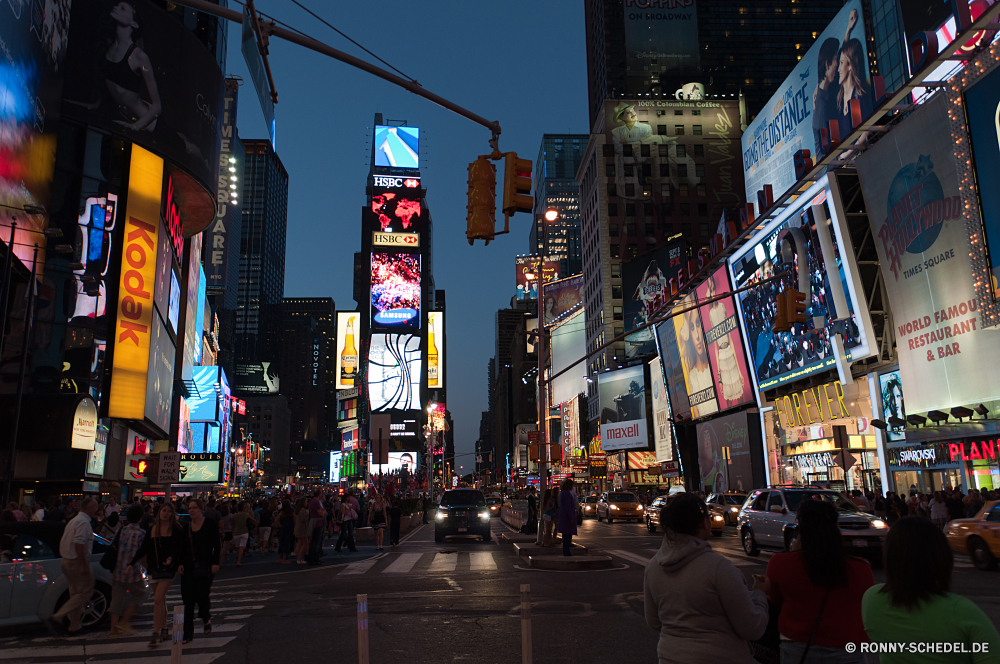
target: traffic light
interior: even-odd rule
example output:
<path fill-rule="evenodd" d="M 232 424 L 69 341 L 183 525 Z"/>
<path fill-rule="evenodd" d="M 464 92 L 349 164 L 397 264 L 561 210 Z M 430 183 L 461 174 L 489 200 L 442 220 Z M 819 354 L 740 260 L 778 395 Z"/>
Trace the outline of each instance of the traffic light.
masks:
<path fill-rule="evenodd" d="M 807 295 L 791 288 L 791 290 L 786 291 L 787 303 L 787 313 L 789 323 L 805 323 L 807 319 L 805 312 L 809 305 Z"/>
<path fill-rule="evenodd" d="M 776 303 L 777 309 L 772 327 L 772 332 L 786 332 L 791 330 L 792 326 L 789 320 L 788 302 L 786 296 L 789 291 L 784 291 L 779 293 L 776 299 Z"/>
<path fill-rule="evenodd" d="M 487 156 L 479 156 L 476 161 L 468 166 L 469 177 L 468 181 L 467 230 L 467 236 L 470 246 L 477 239 L 484 239 L 487 246 L 494 238 L 495 233 L 496 191 L 496 168 L 489 160 Z"/>
<path fill-rule="evenodd" d="M 519 159 L 516 153 L 507 153 L 504 157 L 504 182 L 502 211 L 508 216 L 512 215 L 517 212 L 532 212 L 534 208 L 534 201 L 531 195 L 532 181 L 532 162 L 527 159 Z"/>

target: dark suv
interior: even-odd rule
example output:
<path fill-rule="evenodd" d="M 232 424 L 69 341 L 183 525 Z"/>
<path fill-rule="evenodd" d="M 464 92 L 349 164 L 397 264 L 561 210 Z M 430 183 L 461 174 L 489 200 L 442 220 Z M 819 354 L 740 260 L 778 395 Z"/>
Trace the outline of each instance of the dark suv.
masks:
<path fill-rule="evenodd" d="M 480 535 L 484 542 L 491 542 L 490 512 L 482 491 L 476 489 L 464 488 L 445 491 L 435 516 L 435 542 L 443 542 L 445 537 L 459 535 Z"/>
<path fill-rule="evenodd" d="M 837 508 L 839 524 L 846 553 L 868 558 L 873 566 L 880 566 L 882 547 L 888 530 L 885 521 L 862 511 L 850 500 L 838 492 L 826 489 L 797 486 L 775 486 L 751 492 L 739 513 L 737 526 L 745 553 L 750 556 L 758 556 L 761 548 L 784 550 L 788 551 L 795 537 L 796 513 L 802 500 L 823 500 L 831 503 Z"/>

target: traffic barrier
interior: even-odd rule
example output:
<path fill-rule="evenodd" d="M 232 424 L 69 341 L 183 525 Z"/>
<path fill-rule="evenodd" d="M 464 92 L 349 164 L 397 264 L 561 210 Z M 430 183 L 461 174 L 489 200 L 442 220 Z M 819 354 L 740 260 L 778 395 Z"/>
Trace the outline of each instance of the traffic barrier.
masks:
<path fill-rule="evenodd" d="M 368 620 L 367 594 L 357 594 L 358 647 L 359 664 L 369 664 Z"/>
<path fill-rule="evenodd" d="M 503 507 L 501 511 L 501 520 L 508 525 L 518 531 L 520 531 L 523 526 L 526 519 L 526 515 L 518 510 L 511 508 Z"/>
<path fill-rule="evenodd" d="M 171 664 L 181 664 L 182 658 L 183 642 L 184 609 L 183 605 L 175 605 L 173 612 L 172 629 Z"/>
<path fill-rule="evenodd" d="M 531 618 L 530 584 L 520 584 L 521 600 L 521 621 L 522 643 L 522 664 L 532 664 L 532 651 Z"/>

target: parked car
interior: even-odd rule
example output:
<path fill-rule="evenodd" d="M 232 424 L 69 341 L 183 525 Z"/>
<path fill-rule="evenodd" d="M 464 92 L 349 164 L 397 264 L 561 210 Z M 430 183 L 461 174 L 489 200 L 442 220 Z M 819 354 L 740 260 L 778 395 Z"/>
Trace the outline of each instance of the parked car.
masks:
<path fill-rule="evenodd" d="M 838 510 L 840 527 L 846 552 L 866 558 L 875 566 L 880 566 L 882 561 L 882 548 L 887 531 L 887 525 L 884 520 L 861 511 L 849 498 L 833 490 L 800 486 L 775 486 L 751 492 L 738 515 L 738 528 L 745 553 L 750 556 L 759 556 L 760 548 L 789 550 L 795 536 L 796 512 L 802 500 L 824 500 L 832 503 Z"/>
<path fill-rule="evenodd" d="M 982 570 L 996 570 L 1000 559 L 1000 501 L 992 501 L 987 503 L 974 517 L 950 521 L 945 528 L 945 534 L 951 548 L 956 553 L 970 554 L 974 566 Z"/>
<path fill-rule="evenodd" d="M 730 525 L 735 526 L 737 522 L 737 518 L 741 507 L 746 501 L 747 495 L 743 493 L 728 492 L 722 493 L 712 494 L 705 500 L 712 514 L 722 516 L 725 525 Z"/>
<path fill-rule="evenodd" d="M 480 490 L 469 488 L 462 488 L 445 491 L 441 498 L 439 507 L 435 516 L 435 542 L 443 542 L 445 537 L 457 535 L 480 535 L 485 543 L 491 542 L 490 512 L 487 507 L 486 499 Z"/>
<path fill-rule="evenodd" d="M 634 520 L 638 522 L 644 521 L 644 508 L 641 504 L 636 494 L 629 492 L 616 491 L 604 494 L 597 504 L 597 520 L 601 521 L 603 516 L 609 524 L 617 520 Z"/>
<path fill-rule="evenodd" d="M 595 495 L 590 495 L 580 499 L 580 505 L 584 518 L 589 517 L 597 517 L 597 506 L 599 499 L 599 497 Z"/>
<path fill-rule="evenodd" d="M 62 522 L 37 521 L 5 523 L 0 524 L 0 626 L 24 624 L 43 620 L 54 614 L 69 598 L 68 584 L 61 568 L 62 559 L 59 553 L 59 543 L 65 526 Z M 100 627 L 106 619 L 111 599 L 112 574 L 99 565 L 99 561 L 111 543 L 96 534 L 92 554 L 89 559 L 95 579 L 95 590 L 83 613 L 82 624 L 85 629 Z"/>

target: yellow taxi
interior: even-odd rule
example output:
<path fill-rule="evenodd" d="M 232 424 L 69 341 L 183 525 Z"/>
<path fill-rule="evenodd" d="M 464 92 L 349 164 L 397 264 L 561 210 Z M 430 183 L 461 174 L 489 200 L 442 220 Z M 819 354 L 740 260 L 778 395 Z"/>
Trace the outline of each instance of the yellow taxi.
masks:
<path fill-rule="evenodd" d="M 662 525 L 660 522 L 660 511 L 665 508 L 678 496 L 683 493 L 677 493 L 669 496 L 658 496 L 646 510 L 646 515 L 645 519 L 648 532 L 654 532 Z M 712 536 L 719 537 L 723 535 L 726 524 L 724 516 L 712 512 L 710 506 L 709 515 Z"/>
<path fill-rule="evenodd" d="M 1000 557 L 1000 501 L 992 501 L 987 503 L 974 517 L 949 521 L 945 528 L 945 535 L 953 552 L 969 554 L 974 565 L 980 570 L 993 570 L 997 568 Z"/>
<path fill-rule="evenodd" d="M 612 523 L 616 520 L 633 520 L 641 523 L 644 519 L 644 508 L 640 502 L 637 495 L 631 492 L 621 491 L 614 491 L 603 495 L 597 503 L 597 518 L 599 522 L 604 518 L 608 523 Z"/>

